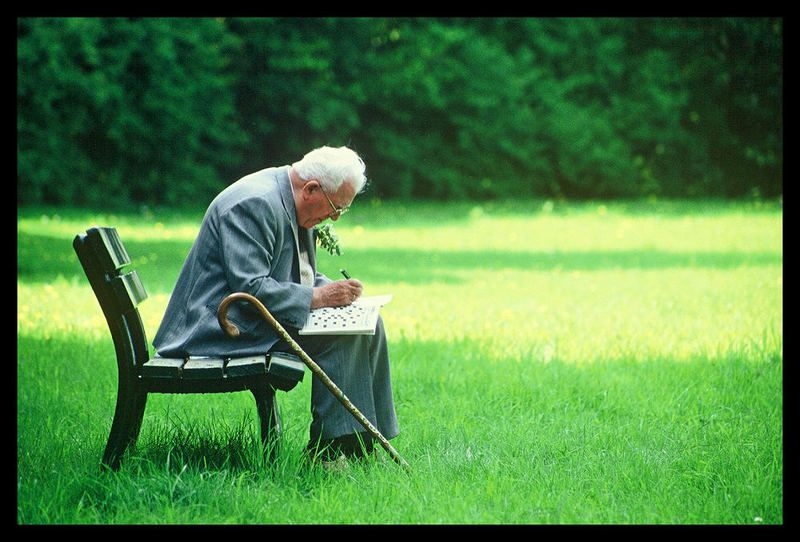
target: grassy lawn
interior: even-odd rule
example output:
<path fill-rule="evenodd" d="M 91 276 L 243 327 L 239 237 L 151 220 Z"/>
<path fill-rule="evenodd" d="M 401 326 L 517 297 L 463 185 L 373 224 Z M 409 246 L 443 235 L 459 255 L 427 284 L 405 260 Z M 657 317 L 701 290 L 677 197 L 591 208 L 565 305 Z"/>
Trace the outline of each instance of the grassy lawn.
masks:
<path fill-rule="evenodd" d="M 401 434 L 391 443 L 412 466 L 409 474 L 390 462 L 386 453 L 336 474 L 305 466 L 300 458 L 308 435 L 311 373 L 294 391 L 278 394 L 285 431 L 277 463 L 265 466 L 258 449 L 258 426 L 250 394 L 150 396 L 139 441 L 117 473 L 100 473 L 98 466 L 112 418 L 116 393 L 116 365 L 106 323 L 70 245 L 75 234 L 94 224 L 117 226 L 151 297 L 141 306 L 143 322 L 152 339 L 203 214 L 153 210 L 124 213 L 35 208 L 18 210 L 17 524 L 674 524 L 783 525 L 783 423 L 782 204 L 778 202 L 620 202 L 569 204 L 540 201 L 434 204 L 363 201 L 335 225 L 344 252 L 340 257 L 319 252 L 319 269 L 336 278 L 342 266 L 365 283 L 365 295 L 394 294 L 382 312 L 388 332 Z"/>

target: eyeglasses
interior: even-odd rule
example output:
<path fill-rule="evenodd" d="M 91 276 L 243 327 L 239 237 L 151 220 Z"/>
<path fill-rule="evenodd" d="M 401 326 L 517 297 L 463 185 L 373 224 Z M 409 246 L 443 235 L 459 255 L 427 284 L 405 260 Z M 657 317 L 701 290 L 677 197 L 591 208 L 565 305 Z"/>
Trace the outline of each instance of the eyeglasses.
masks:
<path fill-rule="evenodd" d="M 342 207 L 337 207 L 332 201 L 323 188 L 321 184 L 319 184 L 320 190 L 323 194 L 327 200 L 332 210 L 330 217 L 339 217 L 349 211 L 350 206 Z"/>

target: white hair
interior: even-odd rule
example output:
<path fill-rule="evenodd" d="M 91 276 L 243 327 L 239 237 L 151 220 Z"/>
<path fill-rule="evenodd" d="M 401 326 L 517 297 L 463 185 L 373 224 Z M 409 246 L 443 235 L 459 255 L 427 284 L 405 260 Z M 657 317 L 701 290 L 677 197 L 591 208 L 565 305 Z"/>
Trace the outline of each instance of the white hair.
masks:
<path fill-rule="evenodd" d="M 367 181 L 365 174 L 366 165 L 356 152 L 345 146 L 336 148 L 326 146 L 322 146 L 311 151 L 304 155 L 302 159 L 292 164 L 293 168 L 302 179 L 306 181 L 314 179 L 320 182 L 325 190 L 336 193 L 344 181 L 348 181 L 353 187 L 356 194 L 362 191 Z"/>

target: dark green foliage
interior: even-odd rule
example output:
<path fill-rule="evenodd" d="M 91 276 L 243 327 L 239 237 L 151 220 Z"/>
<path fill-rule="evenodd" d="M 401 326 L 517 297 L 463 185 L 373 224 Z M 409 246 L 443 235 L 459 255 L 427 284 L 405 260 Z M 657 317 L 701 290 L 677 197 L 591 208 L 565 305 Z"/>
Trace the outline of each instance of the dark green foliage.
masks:
<path fill-rule="evenodd" d="M 141 204 L 204 208 L 216 192 L 240 176 L 263 167 L 291 163 L 315 145 L 349 145 L 365 156 L 370 182 L 367 194 L 375 198 L 487 199 L 525 196 L 571 198 L 722 196 L 782 196 L 782 18 L 196 18 L 18 18 L 18 204 L 116 205 Z"/>
<path fill-rule="evenodd" d="M 236 81 L 225 69 L 229 52 L 237 40 L 215 19 L 128 19 L 44 18 L 18 20 L 18 203 L 88 204 L 101 206 L 111 201 L 174 204 L 194 199 L 201 206 L 224 185 L 215 171 L 234 163 L 248 139 L 234 123 L 233 97 L 229 91 Z"/>

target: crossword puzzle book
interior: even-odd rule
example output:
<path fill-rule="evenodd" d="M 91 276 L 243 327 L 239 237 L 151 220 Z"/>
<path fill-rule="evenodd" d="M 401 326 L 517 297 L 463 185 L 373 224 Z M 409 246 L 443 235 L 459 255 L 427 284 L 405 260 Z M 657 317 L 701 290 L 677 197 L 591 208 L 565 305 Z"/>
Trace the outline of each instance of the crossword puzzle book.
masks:
<path fill-rule="evenodd" d="M 392 295 L 384 295 L 360 298 L 352 304 L 344 307 L 326 307 L 310 311 L 309 317 L 304 327 L 299 330 L 299 335 L 364 334 L 374 334 L 381 307 L 391 301 Z"/>

